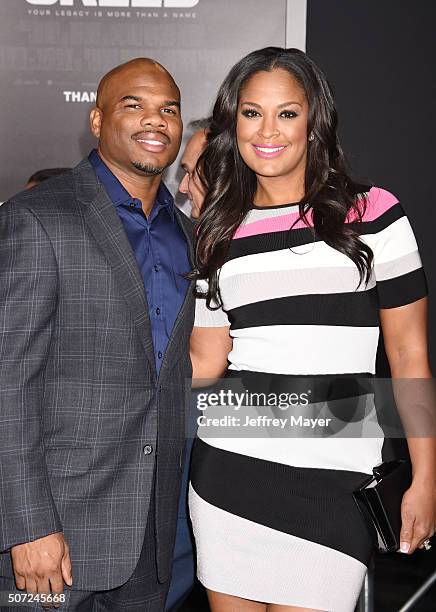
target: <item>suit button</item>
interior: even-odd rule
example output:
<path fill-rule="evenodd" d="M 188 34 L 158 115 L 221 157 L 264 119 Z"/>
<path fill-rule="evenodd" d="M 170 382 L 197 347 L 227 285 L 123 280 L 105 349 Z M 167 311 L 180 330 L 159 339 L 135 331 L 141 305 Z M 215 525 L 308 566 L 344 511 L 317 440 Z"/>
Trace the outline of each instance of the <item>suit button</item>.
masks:
<path fill-rule="evenodd" d="M 146 455 L 150 455 L 153 451 L 153 447 L 150 445 L 148 444 L 143 447 L 143 453 Z"/>

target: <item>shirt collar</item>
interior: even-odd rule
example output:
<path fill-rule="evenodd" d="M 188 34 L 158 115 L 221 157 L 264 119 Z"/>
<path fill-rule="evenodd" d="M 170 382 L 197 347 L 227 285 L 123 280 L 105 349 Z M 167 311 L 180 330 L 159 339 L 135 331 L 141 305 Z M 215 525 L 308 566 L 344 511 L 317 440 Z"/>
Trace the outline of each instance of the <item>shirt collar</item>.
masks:
<path fill-rule="evenodd" d="M 159 185 L 158 191 L 157 193 L 155 205 L 162 209 L 166 209 L 170 215 L 173 220 L 175 215 L 175 206 L 174 199 L 172 195 L 164 183 L 161 181 Z"/>
<path fill-rule="evenodd" d="M 118 179 L 103 161 L 100 157 L 96 149 L 93 149 L 89 155 L 88 158 L 95 171 L 98 178 L 102 184 L 112 202 L 116 207 L 134 202 L 140 201 L 132 197 Z M 175 206 L 173 197 L 163 182 L 161 182 L 158 189 L 154 206 L 157 213 L 159 209 L 166 209 L 172 220 L 174 220 L 175 210 Z"/>

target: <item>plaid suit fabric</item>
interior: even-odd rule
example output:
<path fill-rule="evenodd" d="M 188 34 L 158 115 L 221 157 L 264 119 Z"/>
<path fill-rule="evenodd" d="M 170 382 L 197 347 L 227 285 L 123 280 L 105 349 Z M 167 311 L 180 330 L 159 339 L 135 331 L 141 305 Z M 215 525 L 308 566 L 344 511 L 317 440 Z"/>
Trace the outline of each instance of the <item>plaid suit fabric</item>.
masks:
<path fill-rule="evenodd" d="M 28 192 L 23 192 L 0 208 L 0 415 L 5 440 L 0 450 L 0 551 L 7 551 L 11 546 L 62 530 L 71 548 L 75 588 L 83 590 L 110 590 L 126 581 L 135 568 L 142 547 L 154 474 L 155 478 L 156 546 L 159 579 L 168 579 L 175 531 L 184 437 L 184 411 L 190 367 L 188 344 L 193 322 L 194 300 L 190 289 L 175 324 L 157 380 L 148 311 L 142 279 L 121 221 L 87 160 L 83 160 L 75 169 Z M 2 554 L 0 573 L 10 575 L 9 555 Z M 177 215 L 186 234 L 191 231 L 190 221 Z M 143 454 L 144 445 L 152 445 L 153 453 Z"/>
<path fill-rule="evenodd" d="M 132 575 L 127 583 L 113 589 L 95 592 L 74 590 L 69 588 L 64 589 L 65 600 L 60 607 L 63 612 L 126 612 L 162 612 L 165 606 L 166 595 L 168 583 L 160 584 L 157 580 L 155 556 L 155 541 L 154 518 L 149 512 L 145 534 L 140 557 Z M 0 591 L 19 594 L 12 579 L 7 579 L 0 577 Z M 35 610 L 41 611 L 41 604 L 36 602 L 27 605 L 19 606 L 20 612 Z M 0 612 L 11 612 L 11 607 L 0 606 Z"/>

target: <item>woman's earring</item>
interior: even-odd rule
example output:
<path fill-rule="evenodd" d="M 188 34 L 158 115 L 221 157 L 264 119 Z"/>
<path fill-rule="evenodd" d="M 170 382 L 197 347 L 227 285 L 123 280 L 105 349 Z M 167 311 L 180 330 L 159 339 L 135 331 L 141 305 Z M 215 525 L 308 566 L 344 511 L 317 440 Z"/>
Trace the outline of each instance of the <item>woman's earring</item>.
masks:
<path fill-rule="evenodd" d="M 312 131 L 311 134 L 309 136 L 308 140 L 311 142 L 313 142 L 315 138 L 314 134 Z"/>

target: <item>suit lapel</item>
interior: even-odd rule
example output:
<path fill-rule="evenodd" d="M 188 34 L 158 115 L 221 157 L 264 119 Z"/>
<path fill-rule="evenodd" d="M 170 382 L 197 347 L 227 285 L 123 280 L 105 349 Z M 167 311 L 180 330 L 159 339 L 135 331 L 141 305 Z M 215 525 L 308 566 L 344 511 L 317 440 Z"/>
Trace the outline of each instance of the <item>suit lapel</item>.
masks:
<path fill-rule="evenodd" d="M 195 256 L 193 244 L 194 240 L 194 225 L 192 221 L 183 213 L 175 206 L 175 211 L 176 217 L 181 228 L 186 238 L 187 244 L 188 244 L 189 260 L 192 269 L 194 267 Z"/>
<path fill-rule="evenodd" d="M 148 314 L 148 307 L 142 278 L 131 246 L 115 208 L 103 188 L 99 183 L 91 166 L 86 159 L 77 168 L 78 180 L 77 197 L 85 206 L 85 220 L 94 238 L 107 260 L 113 272 L 130 311 L 142 345 L 152 367 L 152 371 L 156 374 L 151 326 Z M 80 181 L 80 170 L 83 165 L 85 180 Z"/>

